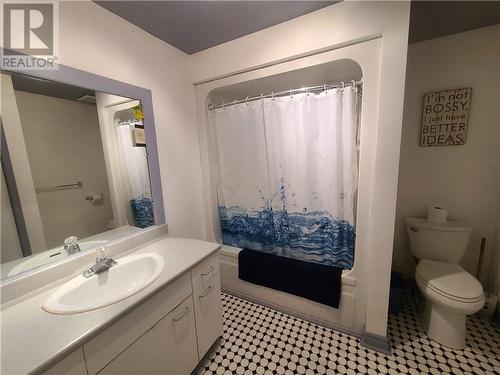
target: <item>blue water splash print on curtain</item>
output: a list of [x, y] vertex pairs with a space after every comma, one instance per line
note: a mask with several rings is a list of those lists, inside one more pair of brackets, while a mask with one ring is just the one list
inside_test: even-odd
[[218, 110], [210, 113], [211, 124], [215, 130], [215, 138], [218, 160], [218, 188], [219, 212], [223, 243], [228, 245], [265, 251], [273, 254], [350, 269], [354, 263], [355, 228], [354, 223], [354, 202], [357, 186], [357, 162], [356, 141], [357, 119], [357, 97], [354, 91], [347, 87], [343, 90], [330, 90], [317, 95], [308, 94], [265, 100]]

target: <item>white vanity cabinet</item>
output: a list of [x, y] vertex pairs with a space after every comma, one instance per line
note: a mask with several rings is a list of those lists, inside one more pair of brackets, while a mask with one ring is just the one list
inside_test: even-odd
[[189, 297], [164, 317], [144, 334], [121, 353], [98, 373], [102, 375], [119, 375], [156, 374], [187, 375], [193, 370], [198, 362], [196, 347], [196, 333], [192, 298]]
[[215, 341], [222, 334], [222, 315], [221, 292], [218, 255], [217, 254], [210, 257], [206, 260], [195, 267], [192, 272], [193, 284], [193, 294], [196, 323], [198, 338], [198, 351], [200, 360], [207, 352]]
[[81, 347], [47, 371], [46, 375], [66, 374], [77, 375], [117, 375], [136, 374], [189, 375], [209, 349], [222, 334], [222, 311], [218, 256], [215, 254], [207, 258], [177, 278], [148, 299], [92, 338]]
[[[113, 373], [102, 369], [108, 367], [115, 368], [112, 364], [116, 359], [120, 364], [127, 362], [127, 355], [134, 359], [138, 354], [137, 350], [141, 349], [152, 335], [160, 335], [162, 330], [165, 337], [171, 338], [174, 333], [183, 342], [188, 341], [192, 338], [191, 347], [196, 348], [196, 336], [194, 319], [185, 319], [182, 323], [189, 322], [189, 331], [185, 331], [182, 338], [178, 332], [171, 332], [164, 322], [160, 325], [160, 321], [173, 315], [178, 316], [180, 310], [187, 306], [193, 315], [192, 303], [187, 305], [192, 299], [190, 273], [188, 272], [172, 282], [157, 294], [149, 299], [92, 339], [83, 346], [89, 375], [94, 375], [102, 371], [106, 374]], [[156, 345], [153, 341], [149, 348], [149, 356], [166, 356], [168, 349], [175, 358], [176, 354], [172, 347], [164, 348], [161, 344]], [[188, 348], [194, 355], [193, 369], [196, 364], [197, 354], [196, 350]], [[185, 349], [180, 341], [178, 346]], [[189, 373], [192, 369], [186, 369], [185, 373]], [[137, 343], [136, 348], [130, 347]], [[139, 364], [143, 363], [136, 358]], [[143, 357], [147, 357], [145, 352]], [[185, 318], [190, 318], [192, 315]]]

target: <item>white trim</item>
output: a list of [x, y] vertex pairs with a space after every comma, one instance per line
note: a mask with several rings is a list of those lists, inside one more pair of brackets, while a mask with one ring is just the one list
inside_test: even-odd
[[371, 334], [365, 330], [361, 338], [361, 345], [369, 349], [385, 354], [391, 354], [389, 341], [386, 336], [382, 336], [373, 334]]

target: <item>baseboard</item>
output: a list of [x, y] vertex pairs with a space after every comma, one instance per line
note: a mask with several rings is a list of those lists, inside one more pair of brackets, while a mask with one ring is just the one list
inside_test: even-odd
[[369, 333], [365, 331], [361, 339], [361, 344], [368, 349], [376, 351], [382, 353], [386, 354], [390, 354], [390, 346], [387, 337], [382, 336]]
[[202, 374], [205, 367], [206, 363], [209, 359], [209, 358], [213, 353], [219, 346], [221, 342], [222, 338], [223, 337], [218, 337], [207, 351], [205, 354], [199, 361], [195, 368], [191, 371], [190, 375], [195, 375]]

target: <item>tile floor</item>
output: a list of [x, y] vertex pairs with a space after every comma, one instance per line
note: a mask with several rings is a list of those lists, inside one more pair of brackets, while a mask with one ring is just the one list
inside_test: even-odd
[[302, 320], [228, 294], [223, 294], [224, 326], [224, 334], [220, 344], [201, 366], [199, 374], [207, 375], [216, 374], [353, 374], [500, 374], [500, 330], [491, 324], [474, 317], [468, 320], [467, 345], [466, 350], [453, 350], [442, 346], [428, 339], [417, 323], [418, 310], [423, 301], [416, 291], [409, 291], [405, 296], [400, 314], [389, 316], [389, 336], [392, 348], [392, 355], [386, 355], [370, 351], [361, 346], [358, 338]]

